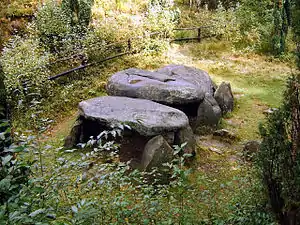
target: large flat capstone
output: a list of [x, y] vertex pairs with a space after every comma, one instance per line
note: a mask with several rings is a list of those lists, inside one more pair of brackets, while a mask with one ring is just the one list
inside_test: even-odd
[[86, 119], [96, 121], [104, 125], [108, 125], [116, 123], [128, 123], [135, 131], [144, 136], [152, 136], [167, 132], [171, 132], [188, 126], [189, 121], [186, 115], [181, 111], [149, 100], [124, 97], [104, 96], [83, 101], [79, 103], [79, 113]]
[[[125, 96], [135, 98], [139, 98], [152, 100], [158, 102], [169, 105], [178, 104], [186, 104], [190, 103], [199, 102], [203, 99], [205, 93], [208, 88], [203, 88], [198, 86], [199, 82], [192, 82], [192, 79], [186, 79], [182, 77], [156, 72], [145, 71], [139, 69], [131, 68], [117, 73], [113, 75], [109, 80], [107, 86], [107, 91], [109, 95], [120, 96]], [[193, 74], [196, 76], [198, 74]]]
[[91, 136], [95, 137], [103, 131], [111, 129], [112, 125], [120, 124], [124, 123], [130, 126], [131, 130], [125, 129], [121, 139], [116, 140], [120, 145], [120, 161], [126, 161], [133, 159], [137, 162], [141, 160], [145, 146], [149, 140], [158, 135], [162, 136], [170, 146], [180, 144], [184, 142], [188, 143], [185, 152], [195, 154], [195, 141], [192, 130], [189, 125], [188, 117], [180, 110], [167, 106], [148, 100], [124, 97], [108, 96], [104, 96], [83, 101], [79, 103], [79, 115], [69, 135], [65, 140], [65, 147], [74, 147], [80, 143], [85, 143], [89, 140]]

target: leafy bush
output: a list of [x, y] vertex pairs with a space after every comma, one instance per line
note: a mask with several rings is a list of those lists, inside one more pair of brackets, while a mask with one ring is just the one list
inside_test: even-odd
[[[201, 37], [205, 38], [214, 37], [218, 39], [223, 39], [232, 43], [240, 37], [239, 29], [239, 25], [237, 21], [236, 12], [233, 10], [225, 10], [222, 7], [213, 12], [203, 9], [198, 10], [200, 11], [190, 11], [181, 13], [181, 17], [179, 27], [203, 27], [201, 30]], [[179, 37], [190, 37], [188, 36], [197, 37], [197, 30], [193, 30], [193, 34], [188, 34], [191, 33], [186, 31], [184, 32], [180, 31], [176, 31], [176, 36]]]
[[293, 32], [294, 40], [296, 44], [296, 48], [297, 64], [298, 68], [300, 68], [300, 24], [296, 21], [299, 21], [300, 15], [300, 5], [298, 1], [295, 1], [292, 7], [292, 13], [291, 11], [292, 16], [292, 20], [291, 24]]
[[270, 203], [278, 221], [282, 224], [297, 224], [300, 218], [300, 210], [299, 206], [300, 200], [300, 180], [299, 182], [300, 172], [299, 164], [300, 160], [300, 153], [299, 149], [300, 145], [299, 133], [300, 129], [300, 105], [299, 90], [300, 78], [299, 75], [290, 77], [285, 94], [284, 102], [280, 108], [267, 118], [266, 124], [260, 126], [260, 133], [263, 139], [258, 156], [258, 164], [261, 170], [264, 185], [268, 193]]
[[45, 5], [40, 6], [36, 14], [36, 20], [37, 30], [40, 36], [41, 35], [61, 35], [70, 33], [71, 29], [71, 21], [64, 12], [59, 4], [55, 1], [46, 1]]
[[[187, 176], [189, 172], [184, 169], [184, 157], [180, 156], [182, 148], [178, 147], [174, 153], [175, 157], [173, 164], [167, 164], [166, 168], [173, 172], [171, 185], [161, 185], [156, 180], [155, 170], [149, 173], [142, 172], [130, 169], [127, 164], [117, 162], [115, 153], [116, 147], [113, 142], [105, 141], [108, 136], [120, 133], [120, 128], [116, 128], [111, 131], [101, 133], [96, 140], [91, 139], [84, 147], [98, 145], [90, 152], [83, 152], [79, 150], [65, 150], [57, 149], [57, 154], [62, 155], [54, 160], [54, 170], [45, 166], [44, 161], [39, 155], [45, 155], [49, 146], [39, 150], [39, 145], [36, 145], [35, 137], [31, 136], [26, 143], [30, 144], [29, 153], [34, 156], [37, 151], [37, 167], [41, 170], [33, 170], [34, 176], [20, 191], [17, 195], [0, 208], [1, 219], [14, 224], [46, 222], [81, 224], [135, 223], [140, 224], [146, 224], [159, 222], [170, 224], [184, 222], [183, 206], [184, 194], [188, 184]], [[106, 152], [110, 153], [110, 164], [95, 161], [102, 157], [108, 160]], [[167, 211], [163, 210], [166, 206], [169, 207]], [[179, 195], [172, 194], [175, 190]], [[80, 158], [74, 156], [80, 153]], [[94, 196], [88, 196], [91, 191]], [[150, 176], [153, 181], [149, 182]]]
[[36, 24], [37, 34], [39, 35], [41, 42], [45, 44], [45, 46], [49, 47], [51, 51], [56, 51], [56, 45], [59, 44], [58, 42], [63, 40], [66, 35], [70, 34], [72, 30], [70, 18], [66, 15], [64, 11], [61, 7], [56, 1], [51, 0], [46, 2], [44, 5], [40, 6], [36, 14]]
[[62, 3], [62, 7], [63, 11], [68, 17], [71, 22], [72, 27], [76, 26], [81, 30], [87, 29], [91, 19], [91, 10], [94, 0], [63, 0]]
[[270, 36], [273, 32], [273, 23], [274, 19], [273, 14], [273, 4], [271, 0], [257, 1], [244, 1], [242, 0], [235, 9], [231, 8], [226, 10], [220, 6], [213, 12], [201, 8], [196, 11], [189, 11], [182, 14], [180, 26], [187, 27], [204, 26], [208, 26], [208, 28], [202, 30], [202, 36], [210, 36], [215, 35], [231, 42], [235, 48], [251, 51], [270, 52], [272, 49], [272, 44], [270, 41]]
[[168, 1], [153, 1], [151, 2], [150, 2], [146, 16], [147, 16], [146, 25], [146, 30], [148, 30], [152, 32], [158, 31], [162, 32], [162, 31], [166, 33], [166, 35], [171, 34], [172, 34], [173, 30], [174, 29], [176, 24], [178, 24], [180, 16], [180, 12], [178, 8], [174, 10], [172, 2]]
[[21, 108], [27, 105], [27, 107], [32, 100], [39, 100], [43, 96], [49, 96], [51, 92], [51, 84], [48, 80], [49, 71], [47, 70], [46, 65], [48, 63], [50, 55], [39, 45], [39, 41], [33, 38], [24, 39], [19, 36], [15, 36], [7, 45], [3, 50], [3, 54], [1, 60], [5, 77], [4, 81], [7, 93], [8, 100], [12, 107], [12, 108]]
[[172, 37], [173, 33], [173, 29], [178, 20], [178, 11], [163, 7], [158, 4], [153, 5], [151, 3], [145, 15], [137, 15], [135, 16], [124, 14], [109, 16], [101, 20], [95, 17], [91, 30], [87, 32], [87, 37], [84, 41], [85, 48], [88, 54], [90, 59], [104, 58], [113, 53], [120, 52], [127, 50], [127, 41], [131, 38], [131, 47], [133, 52], [138, 52], [142, 51], [146, 54], [156, 54], [166, 49], [167, 45], [167, 41], [162, 40], [158, 41], [152, 39], [151, 34], [155, 33], [154, 38], [161, 38]]
[[240, 39], [236, 41], [236, 44], [241, 47], [250, 47], [252, 50], [264, 52], [270, 52], [272, 49], [272, 44], [270, 41], [270, 36], [273, 32], [273, 23], [274, 19], [273, 14], [273, 2], [270, 0], [266, 0], [262, 1], [241, 1], [240, 5], [237, 9], [237, 17], [241, 34]]
[[226, 207], [228, 211], [227, 216], [223, 219], [227, 222], [224, 224], [234, 224], [241, 225], [245, 224], [250, 225], [258, 225], [256, 224], [265, 225], [276, 225], [275, 219], [269, 209], [269, 206], [267, 200], [264, 195], [263, 187], [258, 177], [257, 171], [253, 170], [254, 171], [247, 171], [247, 174], [239, 179], [240, 184], [244, 186], [235, 196], [231, 199]]
[[[1, 134], [0, 147], [1, 147], [0, 152], [0, 207], [17, 196], [23, 185], [28, 181], [30, 173], [30, 163], [23, 159], [21, 155], [26, 148], [26, 144], [24, 143], [20, 145], [13, 145], [15, 144], [10, 145], [11, 141], [10, 131], [10, 127], [8, 126], [8, 122], [1, 122], [0, 128], [3, 130], [0, 134]], [[3, 215], [1, 211], [0, 216], [0, 220]]]
[[[121, 15], [117, 17], [109, 17], [102, 21], [98, 21], [97, 24], [94, 24], [91, 30], [88, 32], [85, 46], [87, 50], [92, 49], [96, 46], [101, 46], [105, 47], [106, 44], [110, 45], [110, 48], [120, 47], [122, 46], [118, 42], [126, 41], [130, 38], [134, 38], [140, 36], [142, 36], [144, 31], [143, 28], [144, 17], [140, 16], [133, 19], [131, 16], [125, 15]], [[101, 53], [102, 48], [98, 48], [100, 49], [99, 53]]]

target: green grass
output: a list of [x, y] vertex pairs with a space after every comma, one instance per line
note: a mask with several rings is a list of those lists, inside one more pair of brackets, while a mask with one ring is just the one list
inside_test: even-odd
[[271, 107], [278, 107], [282, 100], [282, 93], [284, 89], [286, 80], [294, 69], [290, 64], [281, 62], [273, 59], [269, 57], [251, 53], [246, 53], [235, 51], [231, 44], [225, 41], [211, 40], [206, 40], [200, 43], [188, 43], [180, 45], [174, 44], [172, 49], [168, 52], [171, 61], [188, 65], [207, 71], [218, 85], [223, 81], [227, 81], [231, 83], [231, 87], [236, 98], [235, 110], [226, 120], [230, 121], [229, 125], [243, 140], [256, 139], [260, 137], [257, 133], [258, 125], [264, 118], [263, 111]]

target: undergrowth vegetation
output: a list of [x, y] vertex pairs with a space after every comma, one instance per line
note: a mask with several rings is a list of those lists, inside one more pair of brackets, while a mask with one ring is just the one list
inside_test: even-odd
[[300, 79], [299, 75], [294, 75], [288, 80], [286, 90], [284, 94], [285, 100], [279, 109], [267, 118], [267, 122], [263, 125], [260, 126], [260, 133], [263, 138], [263, 141], [258, 156], [258, 164], [262, 172], [262, 175], [265, 187], [268, 193], [272, 209], [280, 224], [298, 224], [300, 217], [300, 209], [299, 204], [300, 188], [299, 178], [300, 174], [299, 159], [299, 146], [300, 140], [299, 136], [300, 126], [299, 128], [300, 114], [299, 83]]
[[[170, 163], [165, 164], [164, 174], [169, 174], [170, 181], [166, 183], [155, 169], [149, 172], [141, 172], [130, 168], [128, 163], [118, 163], [118, 146], [110, 141], [106, 141], [104, 133], [98, 136], [97, 144], [92, 151], [87, 149], [63, 149], [52, 146], [39, 144], [39, 136], [21, 135], [19, 145], [12, 145], [7, 150], [8, 155], [2, 158], [2, 173], [6, 171], [5, 178], [1, 180], [1, 193], [6, 193], [21, 184], [21, 190], [8, 197], [6, 203], [1, 207], [0, 214], [1, 220], [14, 224], [29, 224], [42, 222], [48, 224], [254, 224], [272, 224], [273, 218], [263, 211], [267, 200], [260, 198], [261, 188], [258, 179], [253, 179], [252, 171], [243, 166], [241, 170], [246, 175], [242, 176], [234, 173], [218, 181], [202, 172], [190, 177], [192, 170], [185, 167], [185, 160], [188, 155], [182, 154], [185, 145], [174, 147], [174, 160]], [[29, 171], [23, 174], [25, 180], [12, 180], [16, 171], [22, 172], [21, 168], [28, 170], [30, 163], [36, 161]], [[109, 136], [121, 133], [120, 126], [105, 134]], [[94, 141], [81, 146], [88, 148]], [[239, 193], [231, 192], [237, 188], [242, 190]], [[10, 153], [19, 154], [17, 160]], [[24, 155], [28, 163], [21, 160]]]

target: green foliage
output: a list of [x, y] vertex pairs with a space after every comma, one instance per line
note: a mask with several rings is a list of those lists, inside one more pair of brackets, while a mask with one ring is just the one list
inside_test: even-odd
[[34, 26], [35, 32], [33, 33], [37, 34], [41, 42], [45, 48], [51, 52], [61, 56], [69, 54], [76, 52], [82, 48], [82, 41], [85, 37], [86, 32], [90, 21], [91, 13], [92, 1], [64, 1], [60, 4], [52, 0], [47, 2], [39, 8], [36, 14], [36, 20]]
[[299, 87], [300, 79], [299, 75], [290, 78], [287, 85], [287, 89], [285, 93], [285, 100], [280, 108], [267, 118], [265, 125], [260, 127], [260, 132], [263, 140], [258, 157], [258, 164], [262, 172], [264, 183], [269, 195], [269, 199], [274, 213], [281, 224], [294, 224], [291, 222], [299, 220], [300, 186], [299, 179], [300, 175], [299, 162], [300, 158], [299, 149], [300, 143], [299, 136], [300, 110]]
[[0, 148], [0, 156], [5, 156], [6, 154], [6, 148], [7, 148], [11, 145], [12, 141], [10, 133], [11, 132], [10, 123], [8, 120], [3, 119], [1, 120], [0, 129]]
[[[49, 55], [41, 47], [38, 40], [31, 38], [25, 39], [16, 35], [7, 45], [3, 50], [3, 54], [1, 60], [5, 77], [4, 81], [7, 93], [7, 97], [9, 102], [13, 108], [24, 107], [24, 104], [28, 106], [31, 101], [38, 100], [43, 96], [50, 96], [51, 82], [48, 81], [48, 72], [46, 65], [49, 59]], [[34, 70], [33, 68], [38, 68]]]
[[[30, 158], [37, 160], [32, 167], [33, 175], [17, 194], [0, 208], [0, 215], [2, 220], [14, 224], [50, 223], [59, 224], [242, 224], [269, 224], [273, 224], [272, 219], [264, 210], [260, 196], [260, 188], [251, 174], [246, 175], [223, 184], [205, 175], [197, 175], [197, 185], [191, 181], [191, 169], [186, 168], [185, 161], [189, 155], [183, 154], [185, 145], [174, 146], [174, 161], [164, 164], [165, 169], [160, 172], [154, 168], [149, 173], [131, 169], [128, 163], [118, 163], [118, 146], [110, 138], [119, 138], [126, 124], [113, 127], [112, 131], [105, 131], [81, 146], [85, 149], [65, 149], [48, 146], [41, 147], [36, 140], [35, 136], [23, 137], [23, 145], [28, 151]], [[236, 184], [243, 188], [228, 202], [224, 203], [222, 198], [218, 197], [219, 192], [228, 192]], [[55, 151], [55, 158], [48, 158], [52, 165], [47, 167], [46, 158], [49, 153]], [[164, 178], [169, 177], [169, 182], [161, 183], [161, 172], [165, 173]], [[203, 216], [203, 209], [208, 214]], [[221, 210], [219, 208], [222, 201]]]
[[238, 0], [198, 0], [190, 1], [180, 0], [182, 1], [177, 1], [181, 3], [181, 4], [185, 4], [200, 10], [204, 8], [208, 8], [210, 10], [215, 10], [222, 7], [226, 9], [227, 10], [231, 8], [235, 8], [240, 1]]
[[286, 49], [286, 38], [288, 33], [288, 29], [290, 25], [291, 20], [291, 16], [290, 12], [291, 12], [290, 0], [286, 0], [282, 1], [280, 0], [275, 2], [274, 13], [274, 26], [275, 30], [272, 42], [273, 47], [273, 51], [275, 55], [279, 55], [283, 53]]
[[263, 52], [267, 52], [271, 51], [270, 35], [273, 33], [273, 3], [271, 0], [257, 1], [259, 0], [251, 1], [245, 1], [240, 1], [240, 6], [237, 10], [237, 18], [239, 26], [240, 32], [240, 38], [236, 41], [236, 45], [242, 47], [248, 47], [248, 46], [254, 50], [257, 50]]
[[236, 7], [240, 2], [240, 0], [220, 0], [222, 7], [223, 7], [227, 10], [231, 8], [236, 8]]
[[65, 12], [61, 7], [56, 1], [50, 0], [52, 1], [47, 1], [44, 5], [40, 6], [36, 14], [36, 32], [40, 39], [41, 43], [52, 52], [60, 52], [58, 51], [66, 45], [61, 44], [65, 38], [72, 33], [71, 19], [67, 16]]
[[298, 22], [300, 18], [300, 5], [299, 1], [292, 1], [292, 21], [291, 26], [292, 24], [292, 29], [294, 36], [294, 40], [296, 43], [296, 47], [297, 65], [299, 69], [300, 67], [300, 31], [300, 23]]
[[[203, 184], [210, 185], [210, 187], [204, 190], [200, 204], [206, 203], [209, 207], [207, 212], [208, 216], [203, 220], [203, 224], [220, 224], [255, 225], [259, 224], [266, 225], [275, 225], [276, 223], [270, 212], [269, 212], [266, 199], [264, 198], [262, 186], [260, 182], [257, 178], [257, 173], [255, 170], [244, 168], [245, 175], [235, 176], [231, 179], [225, 181], [221, 183], [216, 183], [216, 181], [210, 179], [206, 176], [201, 177]], [[231, 194], [229, 200], [218, 197], [218, 192], [226, 192], [236, 185], [238, 185], [238, 192]]]
[[9, 17], [20, 17], [28, 15], [33, 15], [34, 13], [35, 7], [37, 3], [37, 1], [35, 0], [18, 0], [10, 1], [4, 0], [0, 3], [2, 3], [0, 7], [0, 17], [6, 16]]
[[[149, 177], [155, 177], [155, 170], [149, 173], [141, 172], [137, 170], [132, 171], [127, 164], [116, 162], [115, 146], [113, 142], [105, 140], [111, 135], [115, 138], [125, 126], [119, 126], [111, 131], [102, 132], [95, 140], [91, 139], [84, 147], [97, 146], [90, 152], [81, 152], [75, 149], [62, 151], [57, 148], [57, 154], [62, 155], [54, 160], [54, 170], [48, 169], [42, 165], [42, 159], [37, 160], [37, 164], [42, 170], [35, 172], [34, 177], [26, 184], [15, 197], [1, 207], [0, 214], [2, 220], [15, 224], [46, 222], [81, 224], [105, 224], [109, 223], [118, 224], [125, 222], [129, 223], [144, 224], [162, 222], [169, 224], [177, 223], [183, 220], [183, 193], [187, 187], [188, 182], [187, 178], [188, 172], [184, 170], [184, 156], [178, 156], [183, 148], [178, 148], [173, 154], [177, 156], [172, 164], [168, 164], [169, 171], [173, 171], [171, 185], [158, 185], [159, 180], [149, 183]], [[94, 160], [104, 157], [108, 160], [106, 152], [109, 153], [110, 164], [98, 163]], [[30, 141], [30, 155], [35, 154], [34, 151], [39, 151], [39, 146]], [[162, 210], [169, 201], [174, 206], [167, 211]], [[46, 154], [47, 149], [53, 151], [50, 147], [45, 146], [42, 151], [42, 155]], [[79, 153], [83, 156], [74, 158], [74, 154]], [[177, 190], [181, 193], [177, 196], [172, 192]], [[88, 196], [89, 191], [96, 194], [92, 196]], [[34, 136], [27, 140], [34, 140]], [[159, 213], [162, 217], [157, 217]], [[5, 162], [9, 161], [5, 158]]]
[[159, 55], [166, 51], [169, 45], [170, 44], [166, 41], [164, 41], [159, 38], [151, 39], [149, 39], [145, 41], [144, 40], [143, 49], [143, 54], [146, 55], [150, 56]]
[[[10, 145], [11, 142], [10, 137], [10, 129], [7, 122], [2, 122], [0, 128], [4, 131], [0, 133], [1, 137], [0, 144], [1, 147], [0, 156], [0, 207], [17, 196], [23, 185], [28, 181], [30, 173], [30, 163], [23, 159], [22, 156], [23, 153], [28, 146], [24, 143], [20, 145]], [[0, 220], [3, 215], [0, 208], [1, 213], [0, 214]]]
[[5, 77], [4, 74], [1, 63], [0, 66], [0, 118], [4, 119], [7, 118], [6, 112], [7, 110], [7, 104], [6, 97], [7, 99], [6, 92], [4, 82]]
[[[181, 15], [179, 27], [203, 27], [201, 30], [201, 36], [203, 40], [209, 38], [217, 38], [213, 41], [221, 42], [219, 41], [222, 40], [230, 42], [232, 46], [237, 45], [236, 43], [240, 41], [241, 38], [239, 22], [237, 18], [236, 11], [232, 9], [226, 10], [221, 8], [212, 12], [204, 9], [200, 9], [199, 11], [185, 11], [181, 13]], [[196, 29], [193, 31], [176, 31], [176, 38], [187, 37], [197, 37], [197, 31]]]
[[163, 32], [168, 36], [172, 33], [175, 26], [178, 22], [179, 16], [180, 16], [180, 12], [178, 9], [170, 10], [171, 9], [164, 4], [168, 4], [167, 3], [163, 4], [159, 4], [150, 4], [149, 7], [147, 14], [146, 27], [150, 29], [148, 30], [154, 32], [156, 31]]
[[46, 1], [46, 3], [39, 8], [36, 14], [36, 22], [38, 34], [41, 36], [47, 36], [56, 35], [58, 36], [67, 34], [71, 32], [71, 19], [65, 14], [63, 9], [61, 7], [56, 1]]
[[87, 29], [91, 19], [91, 12], [92, 6], [94, 2], [93, 0], [63, 0], [62, 2], [62, 6], [61, 6], [64, 13], [68, 17], [71, 22], [72, 27], [78, 26], [79, 29]]
[[150, 0], [149, 4], [151, 5], [149, 6], [159, 6], [163, 8], [165, 8], [172, 7], [174, 4], [175, 3], [171, 0]]

